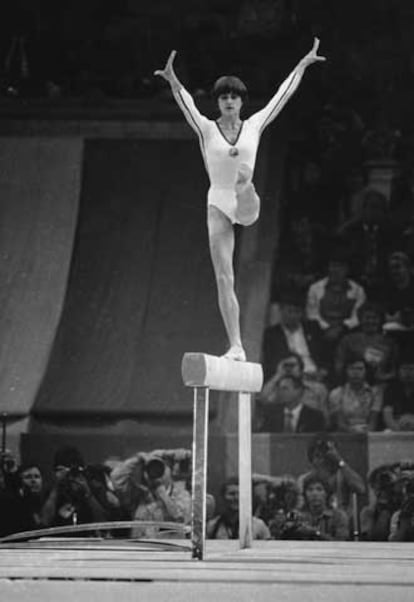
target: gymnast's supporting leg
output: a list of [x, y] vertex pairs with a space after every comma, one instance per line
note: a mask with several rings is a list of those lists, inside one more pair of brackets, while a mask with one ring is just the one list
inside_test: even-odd
[[209, 205], [208, 210], [208, 224], [210, 252], [217, 284], [219, 306], [229, 341], [231, 347], [225, 355], [232, 359], [244, 361], [246, 357], [241, 340], [240, 327], [240, 313], [238, 301], [234, 289], [234, 277], [233, 258], [235, 242], [234, 232], [232, 223], [224, 213], [214, 206]]

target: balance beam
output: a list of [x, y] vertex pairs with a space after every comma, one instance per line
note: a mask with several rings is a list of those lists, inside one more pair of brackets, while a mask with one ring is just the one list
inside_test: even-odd
[[207, 387], [212, 390], [252, 393], [260, 392], [263, 385], [263, 373], [261, 365], [255, 363], [236, 361], [223, 357], [218, 357], [200, 353], [185, 353], [182, 362], [182, 373], [184, 384], [190, 387]]
[[235, 361], [227, 358], [198, 353], [185, 353], [182, 362], [182, 376], [185, 385], [194, 389], [193, 420], [192, 477], [192, 558], [203, 560], [205, 552], [207, 454], [209, 390], [238, 392], [239, 472], [239, 540], [241, 548], [251, 548], [252, 534], [252, 499], [251, 470], [251, 394], [261, 390], [263, 382], [263, 372], [260, 364]]

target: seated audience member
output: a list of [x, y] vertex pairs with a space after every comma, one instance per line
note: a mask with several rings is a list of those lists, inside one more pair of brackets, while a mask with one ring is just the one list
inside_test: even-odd
[[349, 527], [349, 519], [345, 511], [339, 508], [334, 508], [330, 506], [330, 500], [332, 493], [331, 487], [329, 481], [317, 473], [311, 473], [306, 476], [303, 481], [303, 491], [304, 503], [298, 517], [303, 535], [300, 539], [333, 540], [348, 540], [350, 536]]
[[276, 385], [276, 391], [274, 399], [270, 403], [262, 404], [261, 409], [262, 417], [260, 430], [264, 432], [275, 432], [296, 433], [317, 432], [325, 429], [325, 419], [323, 413], [304, 404], [304, 385], [301, 379], [292, 375], [285, 375], [280, 378]]
[[291, 352], [279, 362], [275, 373], [264, 385], [258, 401], [264, 404], [277, 403], [277, 383], [282, 376], [288, 375], [292, 375], [301, 379], [303, 383], [303, 403], [308, 406], [321, 411], [327, 418], [327, 407], [328, 391], [326, 387], [323, 383], [318, 381], [312, 376], [306, 375], [304, 371], [304, 363], [302, 357], [295, 352]]
[[364, 495], [366, 490], [364, 482], [358, 473], [350, 467], [340, 454], [335, 441], [331, 436], [322, 433], [316, 435], [309, 445], [307, 451], [308, 459], [311, 465], [311, 470], [303, 474], [298, 477], [298, 484], [302, 493], [304, 480], [310, 473], [315, 473], [328, 481], [332, 491], [332, 505], [347, 511], [350, 515], [352, 508], [352, 494]]
[[391, 465], [382, 465], [372, 470], [368, 477], [368, 483], [374, 494], [374, 500], [360, 511], [360, 536], [362, 540], [375, 541], [387, 541], [390, 533], [390, 529], [391, 519], [395, 511], [399, 508], [400, 502], [397, 492], [396, 487], [397, 476]]
[[19, 492], [18, 487], [19, 480], [18, 478], [17, 463], [13, 455], [8, 451], [1, 454], [0, 471], [0, 538], [15, 533], [30, 530], [37, 527], [33, 523], [32, 518], [25, 505]]
[[351, 249], [350, 267], [353, 278], [360, 282], [369, 296], [373, 295], [383, 288], [387, 255], [392, 248], [396, 235], [395, 229], [388, 217], [388, 205], [386, 197], [376, 189], [368, 188], [364, 194], [362, 204], [362, 212], [360, 216], [344, 225], [338, 233], [347, 248]]
[[275, 477], [268, 475], [253, 474], [254, 515], [262, 519], [268, 525], [272, 539], [289, 539], [292, 534], [292, 522], [294, 519], [299, 497], [299, 490], [295, 478], [290, 475], [286, 475], [279, 477]]
[[73, 525], [85, 523], [102, 522], [108, 520], [108, 514], [93, 493], [88, 479], [84, 459], [76, 447], [66, 446], [57, 450], [54, 459], [55, 482], [42, 508], [40, 519], [42, 524], [47, 527]]
[[285, 475], [278, 477], [263, 474], [253, 473], [252, 477], [253, 491], [253, 515], [263, 520], [268, 526], [275, 521], [280, 525], [280, 513], [285, 517], [297, 507], [299, 492], [295, 477], [289, 475]]
[[32, 529], [42, 528], [41, 513], [42, 507], [45, 500], [45, 495], [42, 472], [37, 464], [26, 463], [26, 464], [19, 466], [18, 472], [19, 480], [19, 492], [26, 511], [30, 518], [32, 525]]
[[[179, 449], [175, 450], [155, 450], [149, 453], [141, 452], [114, 467], [111, 476], [116, 492], [121, 500], [129, 500], [129, 507], [130, 517], [135, 520], [163, 522], [175, 522], [184, 525], [189, 525], [191, 518], [191, 495], [187, 487], [189, 464], [191, 456], [190, 450]], [[148, 538], [156, 537], [160, 532], [161, 526], [138, 526], [132, 529], [132, 537]]]
[[329, 343], [330, 353], [334, 352], [336, 345], [340, 338], [350, 330], [358, 326], [358, 309], [365, 301], [365, 293], [363, 288], [354, 281], [348, 278], [348, 260], [345, 252], [338, 250], [333, 251], [329, 259], [327, 276], [311, 285], [308, 290], [306, 314], [309, 320], [316, 320], [324, 332], [325, 340]]
[[414, 430], [414, 352], [412, 349], [409, 355], [401, 358], [397, 374], [397, 379], [393, 382], [387, 385], [384, 392], [383, 413], [383, 417], [385, 428], [394, 431], [410, 431]]
[[414, 464], [410, 463], [404, 465], [404, 463], [400, 466], [399, 477], [399, 481], [401, 485], [401, 499], [400, 508], [395, 512], [391, 518], [390, 527], [389, 541], [395, 541], [414, 542]]
[[398, 330], [410, 330], [414, 329], [414, 278], [411, 263], [409, 257], [405, 253], [399, 252], [393, 252], [388, 259], [388, 273], [389, 277], [387, 285], [384, 292], [384, 302], [386, 313], [386, 322], [384, 328], [389, 331]]
[[[237, 477], [231, 477], [225, 481], [221, 489], [221, 495], [224, 507], [222, 513], [214, 517], [207, 522], [206, 531], [207, 538], [214, 539], [239, 539], [239, 483]], [[252, 534], [254, 539], [270, 539], [270, 533], [266, 524], [259, 518], [252, 516]]]
[[377, 430], [380, 423], [382, 404], [382, 391], [378, 387], [370, 385], [367, 380], [367, 366], [363, 359], [352, 359], [350, 356], [345, 364], [345, 381], [343, 385], [332, 390], [329, 395], [329, 425], [331, 430], [353, 433], [358, 433]]
[[392, 337], [383, 334], [382, 325], [386, 319], [384, 313], [378, 305], [366, 301], [358, 310], [359, 328], [347, 334], [340, 340], [336, 350], [335, 359], [335, 375], [339, 379], [344, 372], [345, 365], [351, 357], [363, 360], [369, 366], [370, 375], [375, 383], [385, 383], [395, 376], [396, 365], [398, 354], [398, 346]]
[[264, 333], [263, 352], [263, 367], [265, 381], [273, 376], [280, 361], [291, 352], [296, 352], [301, 356], [304, 364], [304, 374], [315, 376], [324, 368], [325, 354], [322, 332], [317, 322], [304, 319], [304, 297], [299, 293], [291, 291], [281, 294], [279, 299], [280, 323], [267, 328]]

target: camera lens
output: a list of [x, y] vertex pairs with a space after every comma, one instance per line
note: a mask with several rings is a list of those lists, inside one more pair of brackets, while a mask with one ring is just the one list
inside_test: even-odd
[[158, 458], [152, 458], [146, 465], [146, 470], [147, 474], [150, 479], [157, 479], [161, 478], [164, 474], [165, 470], [165, 465], [162, 459]]

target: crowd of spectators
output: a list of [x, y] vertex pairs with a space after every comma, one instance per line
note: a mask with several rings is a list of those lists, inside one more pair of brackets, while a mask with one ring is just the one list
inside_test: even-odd
[[[41, 534], [53, 535], [52, 527], [64, 527], [55, 536], [144, 539], [187, 538], [191, 537], [191, 451], [186, 449], [163, 449], [137, 453], [126, 460], [106, 460], [101, 464], [87, 465], [77, 448], [66, 446], [57, 450], [54, 457], [53, 478], [48, 483], [41, 466], [29, 463], [19, 466], [10, 452], [3, 452], [0, 474], [0, 538], [41, 529]], [[414, 541], [414, 464], [406, 461], [377, 467], [366, 476], [371, 492], [368, 502], [366, 481], [349, 463], [341, 452], [337, 441], [330, 435], [318, 433], [309, 440], [307, 447], [308, 470], [299, 476], [252, 474], [252, 534], [255, 539], [398, 541]], [[222, 484], [216, 497], [207, 493], [206, 508], [206, 537], [213, 539], [239, 539], [239, 480], [236, 476], [227, 478]], [[78, 526], [76, 531], [69, 531], [71, 526]]]
[[[397, 209], [409, 205], [410, 192], [409, 177], [403, 178], [396, 162], [389, 197], [378, 186], [361, 181], [359, 191], [354, 190], [349, 205], [353, 211], [346, 220], [341, 219], [339, 198], [332, 197], [332, 211], [329, 215], [313, 210], [319, 195], [332, 195], [332, 188], [324, 186], [330, 175], [324, 174], [310, 161], [304, 163], [305, 179], [300, 196], [287, 187], [284, 219], [275, 263], [271, 297], [271, 321], [264, 331], [263, 348], [264, 387], [256, 402], [255, 430], [273, 432], [293, 431], [288, 419], [291, 412], [295, 414], [293, 432], [312, 432], [322, 430], [337, 432], [414, 431], [414, 282], [411, 223], [412, 208], [404, 210], [405, 222]], [[297, 364], [290, 381], [296, 395], [286, 396], [286, 366]], [[319, 422], [309, 416], [309, 410], [320, 411]], [[302, 195], [308, 195], [306, 204]]]

